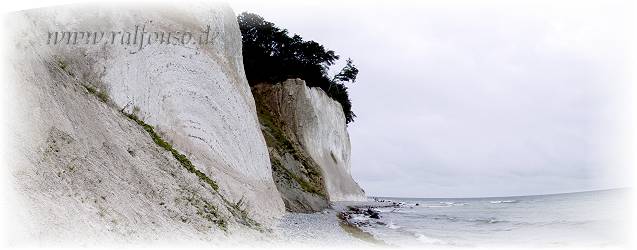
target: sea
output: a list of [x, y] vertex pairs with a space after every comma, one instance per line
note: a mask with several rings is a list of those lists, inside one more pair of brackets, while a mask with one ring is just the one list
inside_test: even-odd
[[401, 207], [386, 207], [376, 208], [380, 213], [381, 219], [369, 219], [369, 224], [360, 228], [388, 244], [398, 246], [480, 247], [490, 248], [494, 247], [553, 248], [569, 247], [574, 248], [596, 248], [601, 247], [622, 248], [628, 244], [628, 222], [632, 215], [632, 203], [629, 189], [610, 190], [546, 195], [476, 198], [414, 198], [374, 197], [386, 204], [398, 203]]

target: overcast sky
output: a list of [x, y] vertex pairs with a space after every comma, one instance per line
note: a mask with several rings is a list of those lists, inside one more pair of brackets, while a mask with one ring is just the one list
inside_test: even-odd
[[601, 5], [556, 5], [520, 3], [513, 4], [491, 1], [483, 5], [444, 1], [421, 4], [357, 4], [340, 1], [328, 3], [267, 2], [231, 2], [236, 13], [251, 11], [307, 39], [315, 40], [345, 58], [351, 57], [360, 70], [358, 81], [350, 87], [353, 109], [358, 117], [349, 127], [352, 145], [352, 175], [369, 195], [412, 197], [473, 197], [556, 193], [630, 186], [630, 179], [623, 177], [632, 169], [630, 128], [633, 123], [628, 114], [631, 57], [633, 40], [629, 6], [620, 2]]

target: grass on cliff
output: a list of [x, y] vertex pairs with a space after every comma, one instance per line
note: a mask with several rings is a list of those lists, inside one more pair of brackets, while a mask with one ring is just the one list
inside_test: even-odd
[[99, 91], [93, 87], [89, 85], [85, 84], [81, 85], [91, 94], [95, 95], [101, 101], [108, 104], [109, 98], [108, 94], [104, 91]]
[[[88, 84], [81, 84], [89, 93], [97, 97], [101, 101], [105, 103], [109, 103], [109, 97], [105, 90], [99, 90], [92, 86]], [[74, 77], [74, 76], [73, 72], [71, 72], [68, 64], [62, 59], [58, 57], [56, 59], [56, 66], [66, 74], [72, 77]]]
[[[186, 169], [197, 176], [201, 180], [208, 184], [223, 201], [228, 211], [236, 218], [239, 223], [258, 230], [262, 230], [262, 225], [250, 217], [245, 207], [246, 205], [243, 198], [235, 203], [228, 200], [220, 193], [217, 183], [195, 167], [189, 159], [184, 155], [180, 153], [169, 143], [164, 140], [155, 132], [153, 127], [147, 124], [136, 116], [137, 115], [124, 113], [128, 118], [134, 121], [144, 129], [151, 137], [155, 143], [162, 148], [172, 153], [173, 157]], [[209, 216], [218, 217], [218, 209], [211, 204], [206, 202], [205, 207], [196, 213], [212, 222], [215, 222], [219, 227], [225, 231], [227, 227], [226, 221], [222, 219], [214, 219]]]
[[293, 173], [283, 166], [282, 165], [278, 160], [274, 159], [273, 160], [271, 156], [271, 163], [273, 170], [273, 171], [277, 171], [284, 174], [298, 183], [305, 192], [316, 194], [324, 197], [325, 196], [324, 192], [310, 183], [304, 180], [304, 179]]
[[56, 66], [60, 68], [63, 72], [72, 77], [74, 77], [74, 74], [69, 70], [69, 66], [62, 58], [56, 57]]
[[[180, 153], [169, 143], [164, 140], [155, 132], [153, 127], [147, 124], [136, 116], [137, 115], [124, 113], [128, 118], [134, 121], [144, 129], [151, 137], [155, 143], [162, 148], [172, 153], [173, 157], [186, 169], [197, 176], [201, 180], [208, 184], [222, 200], [230, 213], [242, 224], [260, 229], [261, 225], [257, 222], [250, 218], [246, 210], [241, 207], [242, 203], [242, 199], [237, 203], [230, 202], [220, 193], [217, 183], [195, 167], [189, 159], [184, 155]], [[227, 224], [225, 220], [220, 218], [217, 208], [206, 201], [201, 210], [197, 210], [197, 214], [214, 223], [223, 230], [227, 230]]]
[[266, 145], [290, 152], [295, 151], [293, 144], [289, 141], [282, 130], [275, 123], [274, 119], [270, 113], [266, 111], [262, 110], [264, 108], [258, 108], [258, 118], [260, 122], [264, 127], [268, 129], [264, 134], [266, 141]]
[[200, 196], [193, 192], [190, 192], [184, 199], [191, 205], [197, 209], [196, 214], [210, 222], [215, 224], [224, 231], [227, 231], [227, 222], [220, 213], [217, 207], [212, 204]]
[[238, 222], [244, 225], [258, 230], [263, 231], [262, 225], [255, 220], [250, 217], [247, 210], [244, 206], [246, 206], [245, 202], [243, 197], [235, 203], [228, 200], [223, 196], [221, 194], [220, 196], [226, 205], [226, 207], [231, 213], [235, 218], [239, 219]]
[[169, 143], [164, 140], [155, 132], [153, 127], [147, 124], [143, 121], [139, 119], [136, 115], [132, 114], [125, 114], [128, 118], [134, 121], [144, 129], [151, 137], [154, 142], [159, 146], [172, 153], [173, 157], [186, 169], [190, 172], [194, 174], [216, 191], [218, 191], [218, 187], [217, 183], [202, 172], [198, 170], [186, 156], [180, 153]]
[[302, 164], [310, 180], [308, 181], [301, 177], [293, 173], [283, 166], [278, 160], [271, 156], [270, 159], [273, 171], [278, 171], [288, 176], [298, 183], [305, 192], [311, 193], [326, 197], [326, 194], [322, 186], [322, 176], [313, 163], [297, 149], [281, 129], [279, 124], [255, 94], [255, 99], [257, 99], [257, 110], [259, 122], [265, 128], [262, 129], [267, 145], [274, 148], [282, 154], [287, 153], [291, 154], [295, 160]]
[[[134, 107], [132, 115], [121, 110], [119, 111], [143, 128], [151, 137], [154, 143], [164, 149], [170, 152], [173, 156], [185, 169], [194, 174], [201, 180], [207, 184], [213, 189], [214, 193], [220, 197], [225, 204], [226, 209], [242, 224], [263, 232], [264, 229], [260, 223], [250, 217], [247, 211], [247, 205], [242, 198], [236, 203], [231, 202], [224, 197], [219, 191], [219, 187], [217, 183], [195, 167], [189, 159], [185, 155], [180, 153], [169, 143], [163, 139], [160, 135], [156, 133], [153, 127], [137, 117], [134, 113], [139, 111], [139, 107]], [[200, 208], [198, 207], [197, 214], [211, 222], [215, 223], [218, 227], [225, 231], [227, 230], [227, 222], [220, 214], [218, 209], [212, 204], [204, 200], [201, 201], [205, 204]], [[100, 91], [88, 84], [81, 84], [90, 94], [95, 96], [101, 101], [108, 104], [110, 99], [108, 95], [105, 91]], [[62, 71], [71, 76], [73, 75], [68, 66], [62, 59], [57, 59], [57, 65]]]

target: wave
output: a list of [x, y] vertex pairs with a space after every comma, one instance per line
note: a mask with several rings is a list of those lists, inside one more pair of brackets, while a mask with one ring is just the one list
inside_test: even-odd
[[489, 218], [483, 218], [471, 219], [467, 221], [474, 222], [489, 224], [494, 224], [496, 223], [509, 222], [504, 220], [499, 220], [493, 217]]
[[442, 214], [431, 214], [433, 215], [428, 215], [424, 217], [426, 217], [435, 220], [454, 220], [457, 218], [448, 215]]
[[444, 214], [429, 214], [431, 215], [409, 216], [417, 219], [421, 218], [424, 219], [440, 221], [441, 220], [445, 220], [451, 222], [467, 222], [483, 224], [509, 223], [514, 223], [511, 221], [499, 219], [495, 217], [478, 217], [470, 218], [446, 215]]
[[443, 208], [455, 206], [463, 206], [468, 205], [468, 203], [460, 202], [454, 202], [442, 201], [444, 202], [440, 202], [437, 204], [424, 204], [423, 207], [430, 208]]
[[494, 201], [488, 201], [492, 204], [510, 203], [517, 203], [520, 201], [516, 200], [496, 200]]
[[430, 205], [424, 206], [427, 208], [442, 208], [451, 207], [451, 205], [446, 205], [442, 204], [444, 205]]
[[539, 227], [554, 226], [578, 226], [595, 224], [595, 223], [599, 221], [591, 220], [572, 220], [574, 221], [568, 220], [555, 220], [551, 221], [531, 222], [526, 222], [522, 221], [518, 222], [513, 222], [514, 225], [519, 226], [535, 226]]
[[395, 225], [391, 220], [389, 224], [388, 223], [386, 227], [390, 229], [397, 229], [401, 228], [401, 226]]
[[445, 202], [440, 202], [440, 204], [443, 204], [451, 206], [461, 206], [468, 205], [467, 203], [461, 202], [453, 202], [443, 201]]
[[427, 244], [434, 244], [436, 245], [445, 244], [445, 242], [439, 239], [432, 238], [419, 233], [414, 233], [414, 235], [417, 239], [419, 241], [422, 243]]

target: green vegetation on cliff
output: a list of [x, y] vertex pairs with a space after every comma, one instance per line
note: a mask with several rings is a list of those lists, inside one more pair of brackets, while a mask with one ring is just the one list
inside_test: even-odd
[[164, 140], [155, 132], [153, 127], [147, 124], [143, 121], [139, 119], [136, 115], [132, 114], [125, 114], [128, 118], [134, 121], [144, 129], [151, 137], [155, 144], [172, 153], [173, 156], [185, 169], [194, 174], [210, 186], [213, 190], [218, 191], [219, 188], [216, 182], [197, 169], [187, 157], [179, 152], [169, 143]]
[[238, 16], [238, 21], [242, 35], [244, 65], [247, 78], [251, 86], [263, 83], [274, 84], [292, 78], [299, 78], [305, 80], [310, 87], [318, 87], [325, 91], [327, 95], [341, 104], [346, 118], [347, 123], [353, 122], [355, 116], [345, 82], [355, 82], [359, 70], [354, 66], [352, 59], [347, 59], [346, 65], [339, 73], [332, 77], [328, 75], [329, 68], [340, 58], [334, 51], [325, 49], [322, 45], [314, 41], [305, 41], [297, 34], [290, 37], [287, 30], [276, 27], [274, 23], [268, 22], [262, 17], [252, 13], [245, 12]]
[[[229, 211], [237, 222], [254, 229], [261, 231], [265, 230], [260, 223], [250, 217], [247, 210], [248, 203], [244, 202], [243, 198], [236, 202], [233, 202], [227, 199], [220, 193], [218, 184], [204, 173], [197, 169], [187, 156], [176, 150], [170, 143], [165, 140], [155, 131], [154, 127], [146, 123], [134, 114], [124, 112], [123, 109], [119, 111], [128, 118], [136, 123], [147, 132], [155, 144], [169, 152], [179, 163], [183, 167], [191, 173], [195, 174], [200, 180], [207, 184], [223, 203], [225, 208]], [[209, 221], [216, 224], [221, 229], [226, 231], [228, 226], [227, 221], [216, 206], [203, 198], [192, 193], [184, 198], [197, 209], [196, 214]], [[89, 93], [108, 105], [114, 105], [108, 101], [111, 99], [105, 91], [99, 90], [88, 84], [81, 84]], [[59, 59], [58, 66], [66, 75], [73, 76], [64, 62]], [[140, 110], [136, 107], [134, 107], [134, 113]]]
[[[134, 121], [144, 129], [151, 137], [155, 144], [172, 153], [173, 156], [185, 169], [194, 174], [202, 181], [209, 185], [213, 190], [221, 199], [224, 203], [226, 208], [239, 223], [254, 228], [258, 230], [262, 230], [260, 223], [259, 223], [250, 217], [245, 207], [246, 205], [242, 199], [235, 203], [228, 200], [219, 192], [219, 188], [216, 182], [210, 178], [204, 173], [197, 169], [187, 157], [176, 150], [171, 144], [167, 142], [157, 134], [152, 126], [147, 124], [136, 116], [137, 115], [124, 113], [128, 118]], [[196, 213], [208, 220], [216, 223], [221, 229], [226, 230], [227, 226], [225, 219], [220, 217], [217, 208], [210, 203], [202, 199], [204, 206]]]
[[306, 179], [292, 172], [283, 166], [279, 160], [274, 157], [270, 156], [273, 171], [283, 171], [283, 174], [288, 176], [298, 183], [305, 192], [316, 194], [325, 197], [326, 195], [325, 189], [322, 180], [322, 176], [318, 168], [302, 151], [298, 145], [296, 146], [292, 143], [281, 129], [280, 125], [268, 110], [262, 105], [258, 103], [258, 117], [263, 128], [262, 130], [268, 147], [272, 147], [280, 154], [290, 154], [298, 162], [303, 166], [306, 174]]

